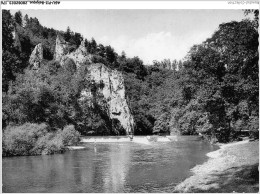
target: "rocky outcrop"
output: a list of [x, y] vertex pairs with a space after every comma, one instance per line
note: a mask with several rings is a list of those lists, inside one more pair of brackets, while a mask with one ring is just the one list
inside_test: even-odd
[[[134, 120], [126, 101], [125, 96], [125, 90], [124, 81], [122, 73], [116, 70], [112, 70], [104, 65], [102, 64], [95, 64], [91, 63], [91, 55], [88, 54], [83, 41], [77, 50], [73, 52], [66, 54], [67, 50], [66, 49], [69, 45], [58, 37], [57, 36], [55, 54], [55, 59], [60, 62], [62, 67], [67, 59], [72, 59], [78, 68], [83, 64], [87, 65], [88, 71], [86, 78], [91, 82], [101, 86], [97, 90], [97, 92], [102, 95], [102, 99], [96, 99], [100, 102], [97, 103], [104, 109], [111, 120], [118, 120], [120, 124], [123, 128], [127, 134], [132, 133], [134, 125]], [[86, 89], [81, 92], [81, 96], [79, 100], [83, 100], [87, 103], [91, 101], [85, 100], [95, 98], [95, 94], [90, 89]]]
[[54, 56], [55, 60], [60, 61], [61, 61], [62, 57], [64, 57], [68, 52], [68, 48], [69, 44], [66, 42], [58, 35], [56, 39], [55, 51], [55, 55]]
[[87, 54], [87, 52], [86, 48], [84, 44], [84, 41], [82, 41], [80, 46], [73, 52], [69, 53], [66, 57], [67, 57], [73, 60], [77, 66], [78, 67], [82, 64], [87, 63], [91, 63], [91, 55], [89, 54]]
[[36, 45], [30, 57], [29, 62], [32, 67], [32, 68], [37, 69], [39, 68], [41, 63], [43, 59], [43, 48], [41, 43], [37, 45]]
[[[122, 73], [116, 70], [112, 70], [102, 64], [91, 64], [88, 69], [89, 71], [90, 76], [90, 80], [93, 81], [98, 84], [102, 83], [102, 87], [99, 87], [98, 92], [100, 92], [104, 98], [106, 103], [107, 114], [109, 115], [110, 119], [117, 119], [125, 130], [127, 135], [128, 134], [132, 133], [132, 131], [134, 126], [134, 122], [133, 117], [131, 114], [125, 98], [125, 90], [124, 81]], [[89, 92], [91, 91], [83, 91], [82, 93], [82, 97], [85, 97], [84, 96], [88, 98], [90, 97]]]
[[59, 36], [58, 35], [56, 40], [55, 55], [55, 60], [60, 62], [61, 66], [65, 64], [65, 63], [68, 59], [72, 59], [78, 67], [82, 64], [87, 63], [91, 63], [91, 55], [87, 53], [87, 51], [84, 44], [84, 41], [82, 41], [80, 46], [74, 51], [73, 52], [69, 52], [70, 44], [65, 41]]

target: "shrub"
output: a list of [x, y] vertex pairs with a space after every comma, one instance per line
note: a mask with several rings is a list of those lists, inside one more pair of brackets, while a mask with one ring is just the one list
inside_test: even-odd
[[65, 126], [61, 134], [63, 144], [67, 146], [73, 145], [77, 144], [80, 140], [80, 133], [77, 131], [75, 129], [73, 125], [69, 125]]
[[61, 153], [65, 151], [65, 146], [69, 145], [73, 145], [78, 143], [80, 139], [80, 134], [75, 130], [73, 125], [66, 126], [63, 131], [61, 130], [54, 131], [50, 131], [49, 127], [45, 124], [38, 124], [26, 123], [20, 126], [9, 126], [4, 130], [3, 135], [3, 156], [10, 156], [33, 155], [41, 155], [50, 154]]
[[65, 145], [63, 144], [63, 140], [59, 134], [62, 132], [59, 131], [54, 134], [53, 138], [51, 138], [46, 142], [45, 149], [42, 150], [42, 154], [44, 155], [46, 154], [50, 154], [61, 153], [65, 151]]
[[18, 126], [8, 126], [5, 130], [3, 134], [3, 144], [2, 142], [3, 148], [3, 156], [28, 155], [31, 155], [31, 152], [35, 145], [39, 137], [46, 135], [48, 132], [48, 126], [45, 124], [37, 124], [25, 123], [24, 125]]
[[60, 130], [56, 132], [51, 132], [46, 134], [46, 135], [39, 138], [34, 147], [31, 153], [31, 155], [43, 155], [50, 154], [61, 153], [65, 151], [65, 147], [63, 144], [62, 137], [61, 139], [60, 132], [61, 134]]

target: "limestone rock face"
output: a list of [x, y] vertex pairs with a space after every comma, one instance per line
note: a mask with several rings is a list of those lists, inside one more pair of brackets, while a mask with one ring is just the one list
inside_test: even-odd
[[[85, 77], [96, 84], [101, 84], [102, 82], [102, 86], [96, 91], [103, 95], [103, 99], [99, 103], [106, 112], [110, 119], [117, 119], [125, 130], [126, 134], [132, 133], [134, 126], [134, 120], [126, 101], [125, 96], [125, 90], [124, 81], [122, 73], [116, 70], [112, 70], [104, 65], [102, 64], [93, 64], [91, 61], [91, 56], [92, 55], [88, 54], [83, 41], [77, 50], [73, 52], [65, 54], [68, 47], [68, 43], [64, 42], [57, 36], [55, 54], [55, 59], [60, 62], [61, 65], [63, 65], [67, 59], [72, 59], [78, 68], [83, 64], [87, 65], [88, 71], [88, 75]], [[81, 92], [81, 96], [79, 100], [88, 99], [94, 98], [94, 94], [88, 90], [84, 90]], [[86, 101], [87, 104], [90, 101]]]
[[103, 87], [99, 89], [99, 92], [103, 94], [105, 101], [106, 101], [107, 111], [108, 114], [111, 119], [117, 119], [125, 130], [127, 135], [128, 134], [133, 132], [132, 131], [134, 126], [134, 120], [132, 115], [131, 114], [125, 98], [125, 90], [124, 81], [122, 73], [116, 70], [112, 70], [102, 64], [93, 64], [88, 67], [91, 81], [93, 80], [96, 83], [102, 83]]
[[57, 37], [56, 41], [55, 54], [55, 60], [59, 61], [62, 67], [66, 61], [66, 60], [71, 59], [74, 61], [78, 68], [81, 64], [83, 64], [87, 62], [91, 63], [91, 55], [87, 53], [87, 51], [84, 44], [84, 41], [82, 41], [80, 46], [73, 52], [69, 52], [69, 43], [68, 43], [63, 40], [58, 36]]
[[36, 45], [30, 57], [29, 62], [31, 66], [35, 69], [38, 69], [43, 59], [43, 48], [41, 43], [37, 45]]
[[61, 39], [59, 35], [58, 35], [56, 39], [55, 52], [55, 60], [60, 61], [61, 61], [61, 58], [66, 55], [68, 47], [69, 46], [68, 43]]
[[84, 41], [82, 41], [80, 46], [73, 52], [68, 54], [67, 56], [68, 58], [73, 59], [73, 60], [77, 66], [78, 67], [82, 64], [86, 63], [87, 62], [91, 63], [91, 55], [89, 54], [87, 54], [87, 52], [86, 48], [84, 44]]

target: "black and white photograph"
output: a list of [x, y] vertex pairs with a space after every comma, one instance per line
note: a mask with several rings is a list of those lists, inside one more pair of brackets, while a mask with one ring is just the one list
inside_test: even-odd
[[42, 5], [34, 5], [29, 1], [1, 1], [2, 23], [2, 138], [2, 193], [259, 193], [259, 17], [259, 2], [247, 1], [242, 5], [237, 1], [205, 1], [205, 7], [195, 1], [148, 1], [113, 1], [42, 1]]

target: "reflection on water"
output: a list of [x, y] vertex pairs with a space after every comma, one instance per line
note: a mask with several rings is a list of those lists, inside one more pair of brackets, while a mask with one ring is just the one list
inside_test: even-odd
[[104, 192], [123, 192], [125, 181], [126, 175], [129, 169], [129, 162], [131, 158], [131, 153], [129, 147], [129, 145], [125, 146], [119, 144], [119, 146], [112, 146], [110, 150], [109, 157], [107, 161], [108, 167], [106, 172], [105, 173], [104, 181], [105, 183], [104, 188]]
[[186, 178], [191, 174], [189, 170], [195, 165], [201, 163], [206, 160], [206, 153], [217, 148], [205, 142], [199, 141], [193, 137], [189, 138], [185, 137], [176, 142], [154, 142], [148, 145], [130, 142], [118, 143], [109, 143], [85, 144], [86, 149], [82, 150], [70, 151], [64, 154], [47, 156], [41, 156], [19, 157], [3, 158], [3, 192], [171, 192], [176, 184]]

